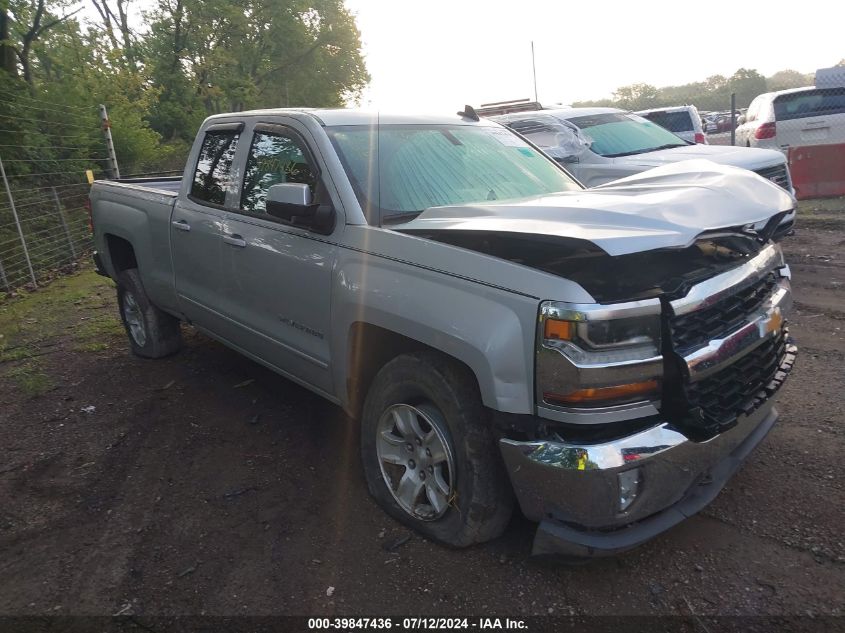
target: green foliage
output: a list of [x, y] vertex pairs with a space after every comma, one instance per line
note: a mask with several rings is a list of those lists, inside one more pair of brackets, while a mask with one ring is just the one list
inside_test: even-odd
[[645, 109], [656, 105], [660, 95], [658, 89], [650, 84], [640, 83], [618, 88], [614, 95], [614, 99], [620, 108], [629, 109]]
[[353, 19], [340, 0], [249, 0], [235, 4], [227, 0], [162, 0], [147, 15], [151, 30], [143, 48], [152, 83], [161, 88], [161, 95], [151, 114], [151, 124], [164, 138], [190, 140], [203, 118], [214, 113], [264, 107], [308, 106], [340, 106], [355, 99], [369, 80], [360, 50], [360, 35]]
[[[51, 147], [59, 135], [78, 149], [80, 157], [103, 151], [96, 108], [98, 103], [107, 104], [118, 161], [123, 173], [179, 168], [202, 119], [214, 113], [266, 107], [303, 106], [340, 106], [356, 99], [369, 80], [361, 51], [360, 34], [351, 15], [339, 0], [159, 0], [144, 15], [146, 29], [129, 28], [120, 18], [131, 0], [97, 0], [94, 5], [102, 19], [94, 25], [78, 21], [78, 4], [67, 0], [6, 0], [0, 3], [0, 21], [9, 32], [0, 72], [0, 131], [0, 144]], [[39, 148], [38, 158], [69, 158], [66, 154], [47, 155]], [[15, 120], [1, 118], [8, 111], [16, 113]]]
[[701, 82], [694, 82], [682, 85], [657, 88], [647, 83], [638, 83], [620, 87], [614, 93], [612, 99], [605, 99], [575, 102], [571, 105], [578, 107], [616, 107], [629, 110], [640, 110], [649, 108], [692, 104], [705, 111], [729, 110], [731, 92], [736, 93], [736, 104], [738, 108], [747, 107], [756, 96], [765, 92], [809, 85], [813, 84], [813, 74], [803, 74], [793, 70], [779, 71], [767, 79], [755, 70], [740, 68], [732, 76], [714, 75]]
[[775, 73], [766, 79], [767, 91], [776, 91], [813, 85], [814, 83], [814, 73], [805, 74], [792, 70], [784, 70]]

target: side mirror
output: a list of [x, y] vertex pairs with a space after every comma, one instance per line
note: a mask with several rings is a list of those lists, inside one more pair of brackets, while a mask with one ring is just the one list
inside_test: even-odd
[[560, 163], [567, 164], [576, 164], [580, 162], [579, 156], [573, 155], [568, 155], [558, 159]]
[[301, 183], [281, 183], [269, 187], [266, 200], [266, 212], [270, 215], [293, 224], [307, 226], [318, 232], [326, 234], [331, 233], [334, 227], [335, 213], [332, 205], [321, 205], [314, 203], [312, 194], [309, 185]]
[[269, 214], [282, 219], [290, 219], [295, 216], [308, 216], [313, 214], [313, 198], [309, 185], [300, 183], [283, 183], [270, 186], [267, 193], [266, 204], [266, 209]]
[[746, 116], [744, 115], [740, 115], [737, 119], [737, 125], [739, 125], [744, 124], [746, 120]]

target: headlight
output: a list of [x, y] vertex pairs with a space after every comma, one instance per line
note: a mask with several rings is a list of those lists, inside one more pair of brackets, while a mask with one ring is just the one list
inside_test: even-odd
[[652, 316], [643, 316], [605, 320], [560, 320], [567, 315], [576, 319], [583, 317], [583, 313], [571, 312], [561, 314], [559, 310], [554, 316], [548, 315], [544, 321], [544, 343], [552, 347], [559, 347], [565, 355], [577, 362], [592, 364], [610, 362], [621, 362], [651, 357], [658, 354], [660, 339], [660, 320]]
[[541, 306], [538, 333], [537, 388], [539, 398], [543, 403], [559, 407], [580, 408], [612, 407], [637, 402], [659, 400], [660, 379], [662, 375], [660, 302], [656, 299], [613, 305], [578, 305], [546, 301]]

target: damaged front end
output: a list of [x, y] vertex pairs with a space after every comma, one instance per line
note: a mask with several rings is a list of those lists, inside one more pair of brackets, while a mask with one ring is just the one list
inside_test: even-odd
[[576, 282], [595, 300], [592, 304], [550, 300], [539, 303], [535, 361], [535, 413], [518, 419], [498, 417], [501, 450], [524, 515], [540, 523], [534, 552], [590, 556], [622, 552], [656, 535], [708, 504], [777, 420], [773, 399], [793, 365], [796, 351], [790, 340], [784, 316], [791, 304], [789, 270], [774, 239], [793, 213], [795, 201], [786, 191], [750, 172], [700, 161], [654, 169], [611, 186], [532, 199], [429, 209], [397, 230], [489, 255]]
[[791, 304], [789, 273], [778, 245], [766, 244], [754, 256], [743, 255], [727, 270], [694, 283], [696, 276], [684, 278], [672, 291], [661, 287], [658, 296], [620, 303], [579, 305], [548, 301], [541, 303], [537, 339], [536, 372], [537, 433], [528, 439], [501, 439], [501, 449], [524, 514], [541, 523], [534, 553], [555, 552], [580, 556], [611, 554], [633, 547], [701, 509], [714, 498], [748, 453], [759, 443], [778, 418], [772, 401], [793, 365], [796, 351], [790, 340], [784, 316]]

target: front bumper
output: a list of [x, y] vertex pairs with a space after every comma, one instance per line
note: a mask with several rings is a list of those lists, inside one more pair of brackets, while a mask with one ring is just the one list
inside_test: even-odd
[[[759, 444], [776, 422], [778, 415], [770, 399], [751, 414], [740, 416], [735, 426], [705, 442], [694, 442], [668, 423], [661, 423], [627, 437], [600, 444], [580, 445], [557, 441], [528, 441], [500, 440], [500, 447], [522, 510], [529, 519], [540, 522], [532, 554], [557, 554], [580, 557], [611, 555], [625, 551], [647, 541], [701, 510], [712, 501], [751, 451]], [[635, 500], [624, 512], [620, 512], [619, 473], [638, 468], [639, 489]]]

